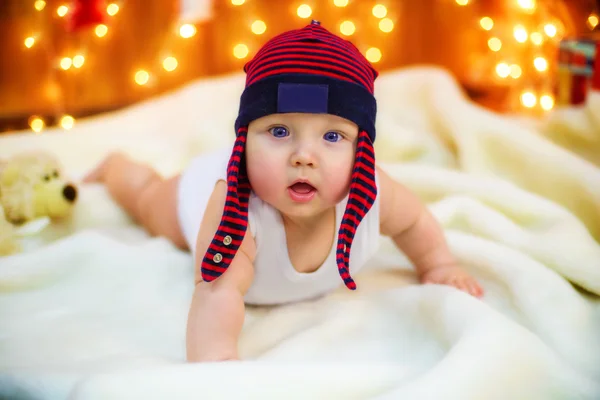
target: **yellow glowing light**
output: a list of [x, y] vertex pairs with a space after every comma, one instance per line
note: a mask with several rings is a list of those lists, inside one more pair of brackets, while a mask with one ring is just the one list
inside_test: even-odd
[[492, 29], [494, 25], [492, 18], [486, 16], [480, 19], [480, 25], [483, 29], [488, 31]]
[[306, 4], [301, 4], [297, 9], [297, 15], [301, 18], [307, 18], [311, 16], [312, 12], [312, 10], [310, 6]]
[[384, 18], [387, 14], [387, 9], [384, 5], [378, 4], [372, 8], [372, 14], [377, 18]]
[[264, 21], [260, 20], [257, 20], [253, 22], [251, 26], [251, 31], [255, 34], [259, 35], [264, 33], [266, 31], [267, 27]]
[[75, 55], [72, 60], [72, 63], [75, 68], [79, 68], [83, 65], [85, 61], [85, 57], [83, 55], [77, 54], [79, 55]]
[[340, 32], [344, 35], [348, 36], [352, 35], [355, 31], [355, 26], [353, 22], [349, 21], [343, 21], [340, 25]]
[[597, 14], [591, 13], [593, 14], [590, 14], [587, 20], [587, 23], [590, 29], [594, 30], [599, 23], [599, 18]]
[[522, 8], [526, 10], [534, 10], [536, 6], [536, 1], [534, 0], [518, 0], [518, 5]]
[[36, 0], [34, 4], [35, 9], [39, 11], [41, 11], [45, 8], [46, 4], [47, 3], [43, 0]]
[[521, 94], [520, 98], [521, 102], [525, 107], [530, 108], [534, 107], [537, 103], [537, 99], [535, 94], [529, 91], [526, 91]]
[[516, 64], [512, 64], [510, 67], [510, 76], [514, 79], [518, 79], [522, 74], [522, 70], [520, 66]]
[[469, 1], [470, 0], [456, 0], [456, 3], [460, 6], [464, 6], [468, 5]]
[[27, 37], [24, 42], [24, 44], [27, 48], [31, 48], [35, 43], [35, 38], [33, 37]]
[[488, 45], [491, 50], [495, 52], [499, 51], [501, 49], [502, 45], [502, 43], [500, 39], [496, 37], [493, 37], [488, 40]]
[[244, 44], [237, 44], [233, 49], [233, 53], [236, 58], [241, 59], [242, 59], [248, 56], [249, 52], [249, 51], [248, 47]]
[[64, 115], [60, 120], [60, 124], [64, 129], [69, 130], [74, 126], [75, 120], [72, 116], [68, 115]]
[[104, 37], [107, 33], [108, 31], [108, 27], [107, 26], [103, 24], [100, 24], [96, 26], [95, 31], [96, 36], [102, 38], [100, 37]]
[[513, 30], [513, 34], [515, 38], [519, 43], [523, 43], [527, 41], [528, 35], [528, 33], [526, 29], [521, 25], [516, 25]]
[[182, 24], [179, 30], [179, 35], [183, 38], [190, 38], [194, 36], [196, 34], [197, 30], [195, 26], [191, 24]]
[[509, 65], [506, 63], [503, 62], [496, 65], [496, 69], [495, 69], [498, 76], [502, 78], [505, 78], [509, 76], [511, 70]]
[[338, 7], [344, 7], [348, 5], [349, 1], [347, 0], [334, 0], [334, 5]]
[[541, 107], [545, 110], [550, 110], [553, 108], [554, 104], [554, 98], [550, 95], [544, 95], [540, 97], [540, 103]]
[[392, 31], [394, 27], [394, 23], [391, 19], [387, 18], [383, 18], [379, 23], [379, 29], [383, 32], [384, 32], [388, 33]]
[[544, 31], [548, 37], [552, 37], [556, 36], [557, 32], [557, 27], [554, 25], [549, 23], [544, 26]]
[[169, 56], [164, 59], [162, 64], [164, 69], [169, 72], [170, 72], [174, 71], [177, 67], [178, 66], [178, 62], [176, 58], [171, 56]]
[[533, 32], [532, 34], [531, 32], [530, 38], [533, 44], [538, 46], [542, 44], [543, 42], [543, 36], [541, 33], [537, 32]]
[[40, 118], [36, 116], [32, 116], [29, 121], [30, 126], [33, 131], [38, 133], [41, 132], [45, 125], [44, 121]]
[[382, 56], [380, 49], [373, 47], [372, 47], [367, 50], [365, 55], [368, 61], [375, 63], [381, 60]]
[[61, 59], [60, 63], [60, 67], [64, 70], [69, 70], [72, 65], [72, 59], [68, 57], [65, 57]]
[[237, 6], [243, 5], [245, 2], [245, 0], [231, 0], [232, 5]]
[[62, 5], [57, 8], [57, 14], [59, 17], [63, 17], [68, 13], [69, 9], [67, 6], [63, 5]]
[[134, 78], [136, 83], [139, 85], [145, 85], [149, 80], [150, 76], [148, 72], [144, 70], [138, 70], [135, 74]]
[[112, 3], [108, 5], [106, 10], [108, 15], [113, 16], [117, 14], [119, 10], [119, 6], [117, 4], [113, 3]]
[[546, 71], [548, 68], [548, 64], [547, 60], [543, 57], [536, 57], [534, 60], [534, 65], [537, 70], [541, 72]]

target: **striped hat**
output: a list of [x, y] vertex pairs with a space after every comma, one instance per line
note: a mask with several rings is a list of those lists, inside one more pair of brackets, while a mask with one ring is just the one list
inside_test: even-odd
[[375, 134], [376, 101], [374, 95], [374, 81], [379, 74], [353, 44], [334, 35], [322, 27], [317, 20], [301, 29], [288, 31], [269, 40], [245, 66], [246, 78], [245, 89], [241, 96], [239, 111], [235, 126], [237, 136], [227, 170], [227, 195], [222, 218], [218, 229], [202, 261], [201, 270], [203, 280], [209, 282], [214, 280], [227, 270], [241, 244], [248, 225], [248, 205], [251, 188], [246, 172], [244, 154], [248, 124], [261, 117], [277, 113], [325, 113], [340, 116], [357, 124], [359, 128], [356, 157], [351, 178], [348, 201], [338, 234], [336, 260], [341, 277], [348, 288], [353, 290], [357, 287], [350, 275], [349, 266], [350, 251], [356, 230], [361, 221], [372, 206], [377, 195], [375, 180], [375, 159], [373, 145]]

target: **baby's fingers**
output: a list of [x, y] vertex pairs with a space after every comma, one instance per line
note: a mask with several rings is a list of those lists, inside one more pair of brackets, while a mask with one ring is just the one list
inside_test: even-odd
[[476, 280], [472, 278], [471, 277], [468, 281], [468, 285], [470, 289], [470, 293], [477, 297], [482, 297], [483, 295], [483, 290], [482, 288]]
[[483, 295], [483, 291], [481, 287], [479, 285], [473, 278], [469, 277], [467, 278], [463, 278], [461, 281], [461, 290], [463, 290], [468, 293], [476, 297], [480, 297]]
[[448, 280], [447, 284], [455, 287], [460, 290], [473, 296], [478, 297], [478, 292], [477, 287], [475, 283], [471, 278], [467, 277], [453, 277]]
[[458, 289], [465, 292], [470, 293], [470, 289], [466, 279], [464, 278], [456, 278], [452, 280], [451, 284], [457, 288]]

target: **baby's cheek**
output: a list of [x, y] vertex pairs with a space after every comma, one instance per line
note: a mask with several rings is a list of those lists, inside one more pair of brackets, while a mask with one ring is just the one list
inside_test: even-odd
[[345, 166], [341, 164], [336, 164], [328, 166], [326, 176], [324, 180], [324, 187], [327, 188], [327, 198], [336, 203], [344, 199], [348, 192], [352, 170], [352, 166], [349, 164]]
[[255, 154], [247, 163], [248, 175], [254, 192], [261, 198], [268, 198], [270, 194], [277, 192], [277, 188], [281, 185], [283, 171], [281, 165], [275, 160], [268, 157]]

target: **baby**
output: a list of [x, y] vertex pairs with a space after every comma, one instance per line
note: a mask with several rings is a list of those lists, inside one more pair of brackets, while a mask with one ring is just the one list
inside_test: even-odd
[[189, 312], [187, 338], [187, 361], [217, 361], [238, 359], [237, 344], [244, 320], [245, 304], [274, 305], [311, 299], [331, 292], [343, 283], [351, 290], [357, 289], [352, 277], [377, 250], [380, 235], [388, 235], [412, 262], [421, 282], [451, 285], [478, 297], [483, 294], [480, 285], [459, 266], [447, 247], [441, 228], [417, 197], [376, 167], [374, 151], [376, 104], [373, 84], [378, 74], [353, 44], [334, 35], [315, 21], [303, 28], [286, 32], [269, 40], [245, 66], [246, 86], [241, 98], [233, 149], [200, 156], [180, 175], [165, 180], [149, 167], [135, 162], [119, 154], [111, 154], [85, 178], [89, 182], [103, 182], [115, 200], [151, 234], [167, 237], [177, 246], [192, 251], [196, 261], [195, 288]]

